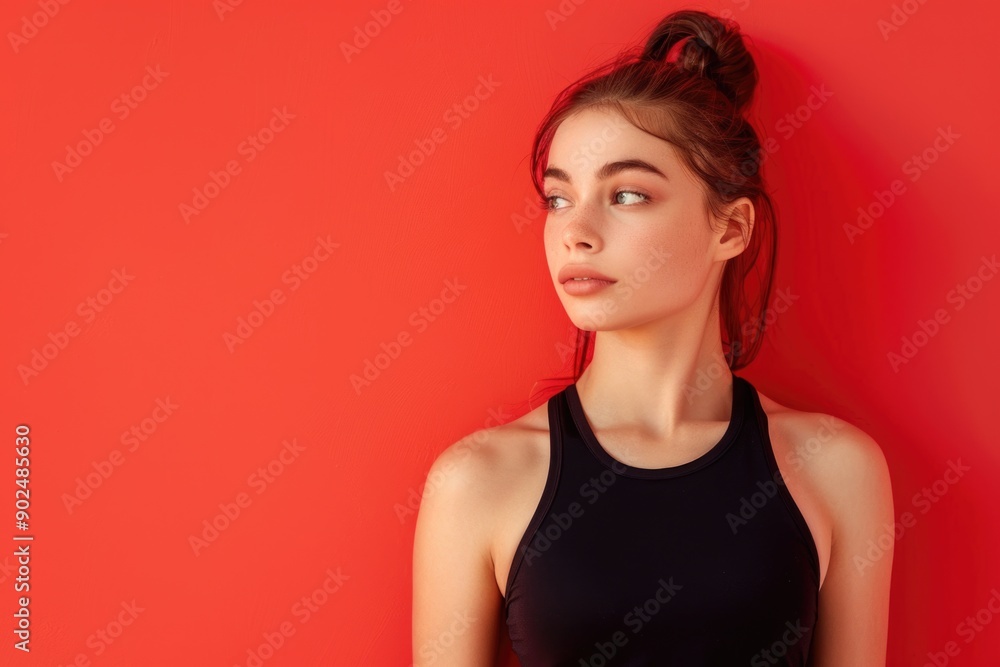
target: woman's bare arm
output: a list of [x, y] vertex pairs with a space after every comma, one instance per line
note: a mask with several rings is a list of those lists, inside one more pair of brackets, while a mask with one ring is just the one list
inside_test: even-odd
[[466, 438], [452, 445], [438, 456], [429, 471], [416, 523], [413, 558], [413, 607], [412, 644], [414, 667], [493, 667], [498, 648], [499, 618], [503, 599], [497, 587], [492, 559], [490, 538], [494, 515], [491, 511], [490, 473], [494, 463], [489, 448], [467, 446], [470, 439]]
[[815, 667], [838, 667], [845, 665], [860, 667], [884, 667], [886, 661], [890, 584], [894, 542], [892, 526], [895, 519], [889, 469], [882, 450], [872, 438], [852, 425], [842, 422], [846, 425], [838, 437], [823, 445], [828, 452], [816, 466], [814, 472], [834, 518], [830, 559], [827, 575], [820, 593], [819, 616], [813, 653]]

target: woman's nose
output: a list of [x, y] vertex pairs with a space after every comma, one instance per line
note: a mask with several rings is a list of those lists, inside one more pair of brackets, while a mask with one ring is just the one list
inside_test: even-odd
[[593, 249], [598, 249], [601, 242], [600, 238], [601, 218], [602, 213], [597, 205], [590, 203], [581, 203], [569, 211], [562, 236], [564, 244], [571, 250], [579, 247]]

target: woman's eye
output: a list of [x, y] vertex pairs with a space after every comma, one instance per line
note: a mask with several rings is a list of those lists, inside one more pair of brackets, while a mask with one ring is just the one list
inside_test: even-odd
[[[622, 189], [615, 192], [613, 196], [613, 203], [630, 206], [644, 203], [648, 201], [649, 197], [643, 193], [635, 191]], [[555, 200], [565, 199], [557, 195], [550, 195], [542, 199], [540, 203], [546, 210], [556, 210], [565, 207], [556, 205]], [[629, 197], [637, 198], [630, 201]], [[625, 199], [621, 199], [624, 195]]]
[[542, 201], [542, 205], [549, 210], [554, 210], [561, 207], [555, 206], [553, 200], [560, 199], [564, 199], [557, 195], [546, 196]]
[[645, 194], [639, 192], [628, 190], [620, 190], [615, 193], [614, 197], [616, 203], [624, 204], [628, 205], [630, 203], [626, 201], [621, 201], [620, 197], [623, 195], [643, 198], [631, 203], [642, 203], [649, 199]]

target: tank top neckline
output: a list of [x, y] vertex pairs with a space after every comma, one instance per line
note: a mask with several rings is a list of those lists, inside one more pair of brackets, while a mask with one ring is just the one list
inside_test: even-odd
[[732, 373], [732, 401], [730, 418], [727, 429], [719, 441], [705, 453], [695, 459], [680, 465], [657, 468], [647, 468], [630, 466], [614, 458], [601, 444], [592, 429], [586, 417], [575, 383], [567, 385], [564, 395], [570, 414], [578, 432], [589, 450], [600, 462], [617, 474], [640, 479], [662, 479], [673, 478], [692, 473], [707, 466], [721, 457], [737, 438], [744, 420], [744, 409], [747, 398], [745, 380]]

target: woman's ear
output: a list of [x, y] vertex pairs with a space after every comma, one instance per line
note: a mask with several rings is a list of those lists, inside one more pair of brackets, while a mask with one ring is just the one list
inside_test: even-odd
[[725, 228], [720, 239], [720, 243], [729, 253], [725, 259], [739, 254], [748, 246], [753, 230], [755, 218], [755, 211], [752, 201], [746, 197], [740, 197], [726, 206]]

